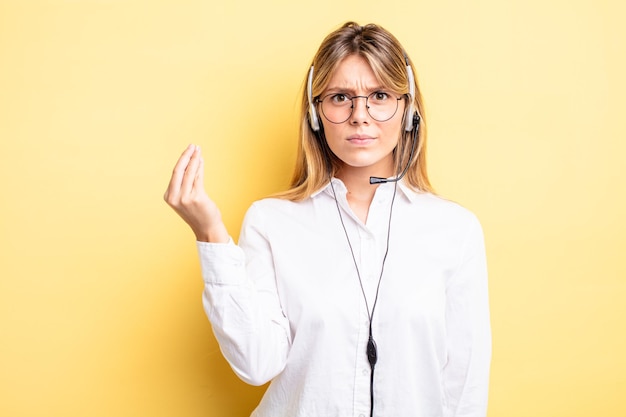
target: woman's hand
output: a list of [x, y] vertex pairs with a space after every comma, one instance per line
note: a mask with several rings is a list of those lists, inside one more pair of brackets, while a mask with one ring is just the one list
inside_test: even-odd
[[225, 243], [229, 241], [229, 235], [222, 221], [221, 214], [215, 203], [209, 198], [204, 189], [203, 179], [204, 169], [204, 163], [199, 146], [195, 145], [190, 145], [183, 153], [174, 168], [170, 182], [164, 196], [165, 201], [169, 204], [192, 229], [198, 241]]

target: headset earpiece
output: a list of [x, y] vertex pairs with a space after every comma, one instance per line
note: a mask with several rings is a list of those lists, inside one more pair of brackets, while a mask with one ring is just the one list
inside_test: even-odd
[[409, 132], [413, 130], [414, 124], [414, 113], [416, 114], [418, 113], [414, 110], [415, 90], [415, 81], [413, 72], [411, 67], [409, 63], [407, 55], [405, 53], [405, 61], [408, 80], [409, 86], [409, 101], [406, 109], [405, 118], [405, 131]]
[[309, 122], [311, 127], [314, 132], [319, 132], [320, 128], [319, 117], [318, 119], [317, 111], [314, 104], [312, 96], [312, 85], [314, 70], [314, 66], [311, 66], [308, 77], [307, 86], [307, 94], [309, 106]]

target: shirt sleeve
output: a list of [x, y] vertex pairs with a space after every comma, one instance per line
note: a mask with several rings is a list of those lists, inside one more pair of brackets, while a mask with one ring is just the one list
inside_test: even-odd
[[261, 213], [253, 206], [247, 213], [243, 223], [239, 246], [235, 245], [232, 240], [226, 244], [197, 242], [204, 284], [203, 305], [223, 354], [236, 374], [247, 383], [254, 385], [261, 385], [272, 379], [284, 369], [290, 344], [289, 324], [281, 308], [276, 286], [271, 249], [264, 232]]
[[467, 234], [458, 266], [448, 283], [446, 291], [446, 314], [447, 360], [444, 370], [443, 379], [446, 398], [446, 417], [486, 417], [489, 375], [491, 355], [491, 338], [486, 260], [483, 234], [482, 229], [477, 219], [473, 218]]

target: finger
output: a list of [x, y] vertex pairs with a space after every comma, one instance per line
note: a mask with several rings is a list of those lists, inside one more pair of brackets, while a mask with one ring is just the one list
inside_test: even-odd
[[172, 174], [168, 188], [165, 195], [177, 195], [180, 191], [181, 184], [188, 164], [195, 149], [195, 145], [190, 144], [181, 155], [174, 168]]
[[198, 169], [196, 173], [196, 177], [194, 187], [194, 191], [203, 191], [204, 189], [204, 158], [200, 157], [199, 165]]
[[201, 154], [200, 147], [196, 145], [188, 164], [185, 170], [180, 189], [180, 196], [188, 196], [192, 192], [196, 178], [198, 169], [200, 164]]

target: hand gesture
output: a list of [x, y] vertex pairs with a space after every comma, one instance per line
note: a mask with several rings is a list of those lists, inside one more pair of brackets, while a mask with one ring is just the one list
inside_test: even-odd
[[199, 145], [190, 145], [182, 154], [174, 168], [170, 182], [164, 196], [165, 201], [170, 205], [191, 228], [198, 241], [225, 243], [230, 239], [222, 220], [221, 214], [217, 206], [205, 192], [203, 182], [204, 164]]

